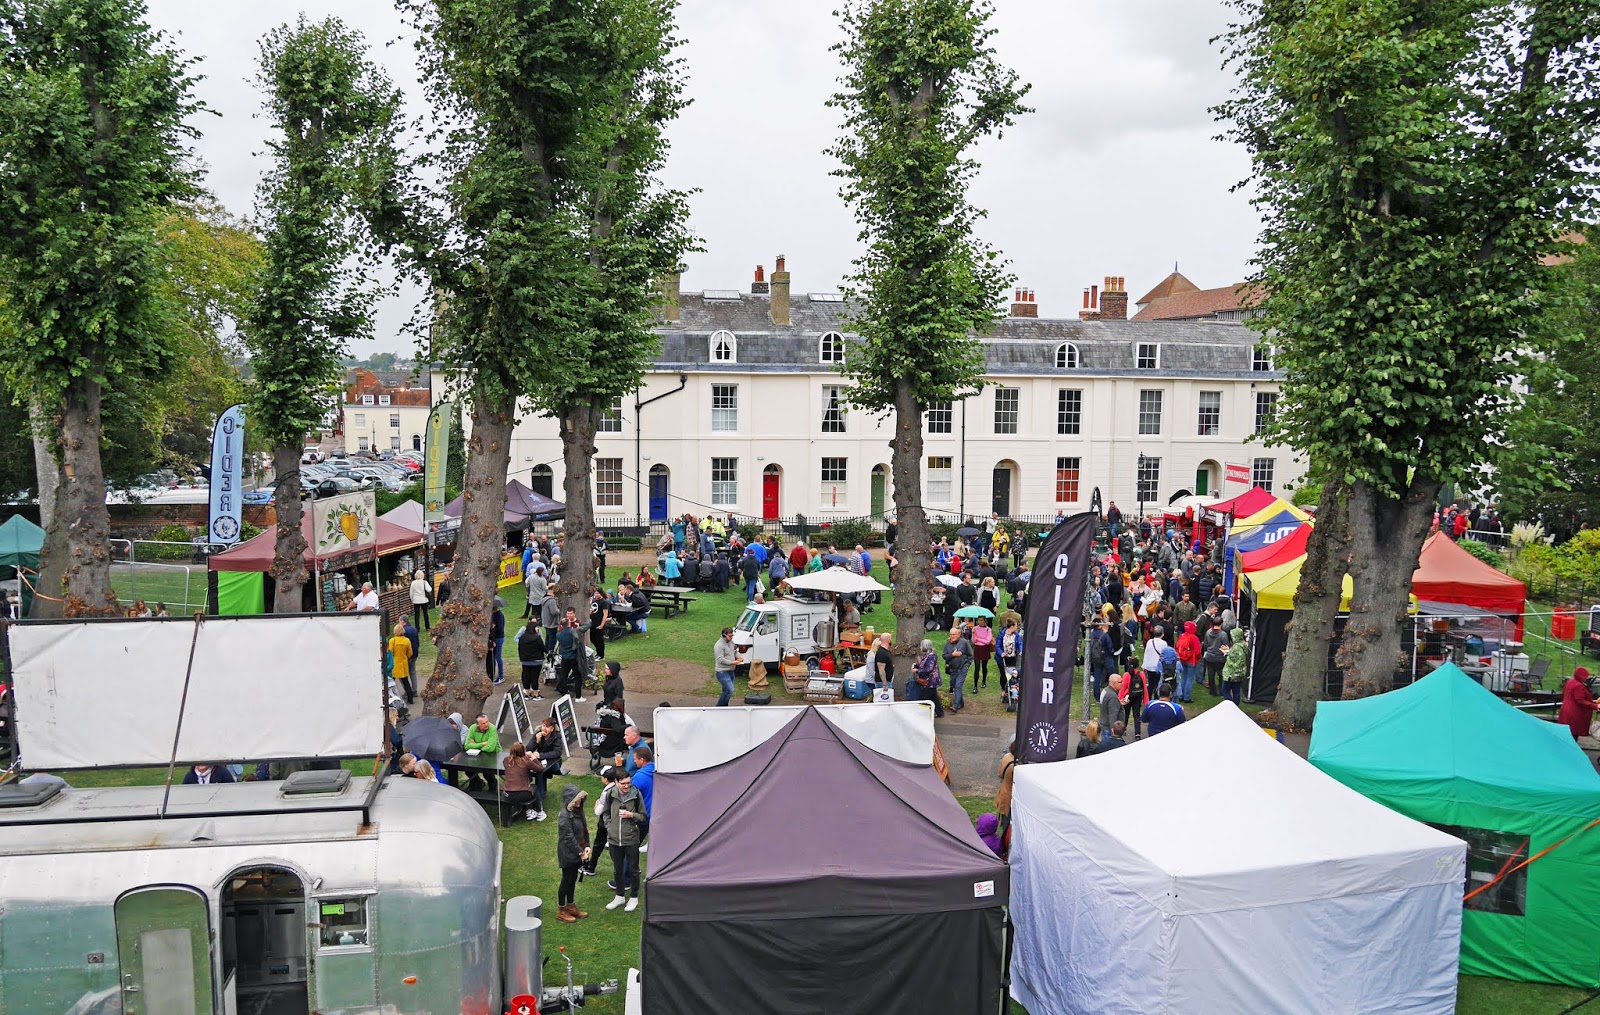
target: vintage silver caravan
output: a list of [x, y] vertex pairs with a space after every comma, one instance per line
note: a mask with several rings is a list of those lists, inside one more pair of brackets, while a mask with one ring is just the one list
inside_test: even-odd
[[[499, 842], [480, 805], [451, 788], [419, 780], [356, 778], [342, 770], [298, 772], [281, 781], [72, 789], [59, 779], [33, 778], [0, 787], [0, 1013], [27, 1015], [500, 1014]], [[15, 744], [22, 769], [74, 780], [79, 770], [152, 766], [180, 776], [194, 764], [383, 758], [386, 745], [379, 617], [367, 615], [140, 620], [47, 621], [6, 625], [15, 691]]]
[[22, 1015], [302, 1015], [306, 1013], [499, 1013], [499, 844], [492, 824], [475, 801], [446, 786], [409, 779], [350, 779], [345, 772], [302, 772], [283, 782], [173, 786], [165, 818], [161, 818], [162, 786], [74, 790], [46, 782], [0, 786], [0, 1011]]

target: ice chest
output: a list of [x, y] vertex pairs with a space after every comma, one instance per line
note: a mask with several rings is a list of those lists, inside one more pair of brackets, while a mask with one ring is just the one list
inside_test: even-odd
[[844, 697], [850, 700], [862, 701], [870, 699], [872, 695], [873, 685], [868, 681], [846, 678], [844, 682]]

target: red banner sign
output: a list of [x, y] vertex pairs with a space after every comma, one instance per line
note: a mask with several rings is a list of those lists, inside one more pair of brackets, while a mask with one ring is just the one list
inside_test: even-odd
[[1251, 471], [1249, 466], [1230, 463], [1226, 465], [1225, 482], [1236, 483], [1248, 486], [1251, 482]]

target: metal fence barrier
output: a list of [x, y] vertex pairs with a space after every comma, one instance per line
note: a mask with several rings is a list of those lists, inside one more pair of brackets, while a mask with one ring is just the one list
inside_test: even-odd
[[126, 608], [141, 600], [153, 612], [162, 604], [173, 614], [186, 614], [206, 610], [208, 593], [208, 557], [227, 547], [197, 541], [181, 542], [111, 539], [111, 582], [120, 604]]

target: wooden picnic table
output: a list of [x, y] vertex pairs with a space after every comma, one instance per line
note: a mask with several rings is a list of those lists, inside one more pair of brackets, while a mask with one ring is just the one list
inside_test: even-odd
[[696, 590], [690, 587], [657, 585], [641, 589], [652, 605], [660, 606], [666, 618], [681, 612], [686, 612], [689, 606], [696, 598], [693, 594]]
[[[494, 810], [503, 824], [509, 824], [501, 792], [504, 763], [510, 752], [503, 750], [494, 755], [480, 754], [473, 757], [462, 750], [438, 766], [447, 776], [448, 784]], [[477, 775], [487, 781], [487, 789], [468, 789], [461, 783], [463, 776]]]

